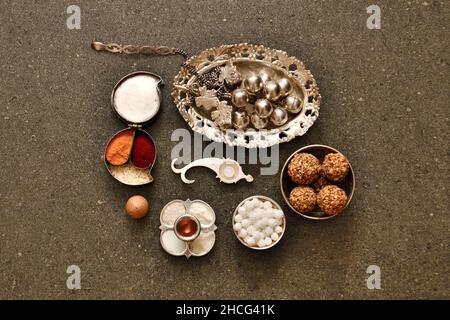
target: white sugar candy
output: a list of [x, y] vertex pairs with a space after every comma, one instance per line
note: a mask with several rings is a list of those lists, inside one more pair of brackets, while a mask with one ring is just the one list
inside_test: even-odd
[[244, 238], [248, 235], [247, 230], [245, 229], [241, 229], [239, 232], [239, 237]]
[[262, 248], [266, 246], [265, 241], [262, 239], [257, 242], [258, 247]]
[[246, 219], [242, 220], [241, 225], [242, 223], [242, 227], [246, 228], [250, 226], [251, 222], [249, 221], [251, 220]]
[[256, 242], [254, 238], [252, 237], [247, 237], [245, 241], [249, 246], [255, 246]]
[[273, 217], [277, 219], [282, 219], [284, 216], [283, 212], [281, 210], [277, 209], [274, 212]]
[[272, 236], [270, 235], [274, 232], [273, 228], [269, 227], [266, 227], [264, 230], [265, 235], [268, 236]]
[[276, 227], [277, 225], [277, 221], [273, 218], [269, 218], [268, 221], [268, 225], [271, 227]]
[[272, 243], [272, 239], [270, 237], [266, 237], [264, 241], [264, 242], [266, 246], [270, 246]]

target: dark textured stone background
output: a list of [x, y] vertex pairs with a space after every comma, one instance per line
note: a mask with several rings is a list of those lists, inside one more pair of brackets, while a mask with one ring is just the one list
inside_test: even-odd
[[[448, 39], [449, 1], [443, 1], [130, 1], [3, 1], [0, 17], [1, 27], [0, 168], [0, 298], [381, 298], [449, 298], [449, 201], [447, 192], [449, 173], [449, 50]], [[210, 47], [230, 43], [251, 42], [285, 50], [303, 60], [316, 77], [323, 97], [320, 118], [306, 135], [280, 147], [281, 163], [296, 149], [308, 144], [321, 143], [336, 147], [348, 156], [356, 170], [357, 192], [351, 205], [340, 218], [324, 222], [310, 222], [286, 210], [288, 227], [282, 242], [269, 252], [250, 252], [235, 239], [230, 226], [231, 211], [244, 197], [263, 193], [282, 203], [277, 176], [258, 176], [260, 166], [248, 164], [245, 169], [257, 177], [253, 184], [221, 185], [208, 170], [194, 170], [195, 184], [187, 187], [170, 169], [171, 133], [175, 128], [188, 128], [177, 111], [170, 96], [171, 82], [182, 62], [180, 57], [128, 57], [97, 53], [89, 48], [93, 38], [124, 43], [157, 44], [180, 47], [193, 54]], [[102, 154], [106, 141], [124, 125], [111, 112], [110, 93], [116, 81], [124, 75], [135, 70], [149, 70], [161, 75], [166, 82], [162, 112], [156, 122], [147, 128], [157, 141], [160, 154], [154, 172], [156, 181], [149, 186], [137, 188], [123, 186], [111, 178], [104, 168]], [[202, 198], [216, 209], [218, 229], [216, 247], [207, 257], [189, 260], [168, 256], [159, 246], [159, 212], [164, 204], [175, 198]], [[123, 207], [127, 197], [136, 193], [144, 194], [151, 201], [151, 213], [145, 221], [132, 221], [124, 214]], [[80, 265], [82, 272], [82, 291], [70, 292], [66, 287], [66, 267], [71, 264]], [[66, 6], [78, 3], [82, 11], [82, 30], [67, 30], [66, 25]], [[382, 273], [382, 290], [369, 291], [366, 287], [366, 268], [372, 264], [380, 265]], [[382, 9], [382, 30], [366, 29], [366, 6], [377, 3]]]

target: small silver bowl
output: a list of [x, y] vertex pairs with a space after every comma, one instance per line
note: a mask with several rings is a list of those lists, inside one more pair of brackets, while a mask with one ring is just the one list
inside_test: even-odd
[[[287, 168], [289, 163], [296, 153], [308, 153], [317, 157], [321, 163], [326, 155], [330, 153], [343, 153], [331, 147], [317, 144], [318, 145], [312, 145], [306, 146], [294, 152], [286, 161], [281, 171], [280, 178], [280, 184], [281, 192], [286, 203], [293, 211], [307, 219], [316, 220], [328, 220], [342, 214], [342, 212], [334, 215], [328, 215], [321, 211], [318, 205], [312, 212], [302, 213], [293, 208], [289, 201], [290, 192], [298, 185], [290, 179]], [[348, 206], [352, 199], [355, 189], [355, 177], [352, 166], [349, 161], [349, 172], [344, 180], [334, 184], [344, 190], [347, 195], [347, 203], [343, 210]]]
[[[201, 230], [201, 226], [200, 222], [197, 217], [194, 216], [189, 214], [184, 214], [177, 218], [174, 224], [174, 230], [175, 234], [180, 240], [185, 241], [192, 241], [196, 239], [200, 234]], [[179, 233], [178, 226], [178, 225], [181, 221], [186, 219], [190, 220], [194, 222], [196, 226], [196, 230], [195, 233], [189, 236], [185, 236]]]
[[238, 213], [238, 209], [247, 201], [256, 198], [263, 201], [268, 201], [272, 203], [272, 207], [276, 209], [282, 210], [281, 206], [276, 202], [272, 199], [268, 197], [260, 195], [255, 195], [247, 198], [242, 201], [239, 204], [234, 211], [232, 218], [232, 225], [233, 231], [235, 235], [240, 242], [247, 247], [251, 249], [258, 250], [265, 250], [271, 248], [277, 244], [281, 239], [283, 236], [285, 232], [286, 226], [286, 221], [285, 216], [283, 211], [283, 213], [283, 222], [282, 227], [283, 231], [282, 232], [279, 236], [279, 238], [270, 245], [265, 247], [251, 246], [248, 245], [238, 234], [234, 229], [233, 227], [235, 223], [235, 217]]

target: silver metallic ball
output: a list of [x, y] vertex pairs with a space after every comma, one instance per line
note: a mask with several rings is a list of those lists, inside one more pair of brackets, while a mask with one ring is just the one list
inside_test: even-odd
[[233, 126], [238, 129], [245, 129], [248, 125], [250, 121], [249, 117], [245, 111], [235, 111], [234, 113], [233, 111], [232, 118]]
[[264, 86], [264, 90], [265, 96], [268, 100], [273, 101], [277, 101], [280, 97], [280, 88], [277, 82], [272, 80], [270, 81], [268, 81]]
[[273, 110], [272, 105], [267, 99], [258, 99], [255, 103], [255, 111], [258, 116], [262, 118], [265, 118], [269, 117]]
[[262, 118], [257, 115], [258, 114], [252, 114], [251, 117], [251, 121], [253, 125], [256, 129], [262, 129], [266, 127], [269, 121], [269, 119], [267, 118]]
[[283, 105], [283, 106], [288, 112], [293, 113], [299, 113], [302, 109], [302, 104], [301, 100], [297, 97], [292, 95], [290, 95], [284, 100]]
[[277, 126], [281, 126], [287, 122], [288, 118], [288, 114], [286, 110], [282, 108], [278, 107], [274, 109], [270, 117], [271, 122], [275, 125]]
[[254, 94], [260, 91], [263, 87], [263, 82], [261, 78], [257, 75], [253, 74], [244, 79], [244, 86], [246, 90], [250, 93]]
[[249, 96], [248, 95], [247, 91], [244, 89], [235, 89], [232, 93], [232, 102], [236, 107], [241, 108], [245, 107], [248, 103]]
[[265, 71], [261, 71], [259, 74], [259, 76], [264, 84], [271, 80], [271, 78], [269, 74]]
[[292, 90], [292, 86], [290, 81], [286, 78], [281, 78], [283, 79], [278, 80], [278, 84], [280, 88], [280, 96], [284, 97], [290, 94]]

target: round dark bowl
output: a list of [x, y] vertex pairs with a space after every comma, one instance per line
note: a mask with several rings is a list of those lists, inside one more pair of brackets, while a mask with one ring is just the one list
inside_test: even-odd
[[[292, 181], [288, 175], [287, 168], [289, 163], [295, 154], [300, 153], [309, 153], [317, 157], [321, 163], [326, 155], [330, 153], [342, 153], [331, 147], [323, 145], [308, 145], [294, 152], [286, 161], [282, 169], [280, 176], [280, 184], [281, 192], [286, 203], [294, 212], [308, 219], [315, 220], [326, 220], [335, 217], [343, 212], [335, 215], [328, 215], [321, 211], [318, 205], [312, 212], [302, 213], [292, 207], [289, 201], [289, 194], [298, 185]], [[347, 207], [353, 196], [355, 188], [355, 178], [352, 166], [349, 162], [350, 169], [346, 177], [343, 181], [333, 183], [344, 190], [348, 198], [346, 206]]]

